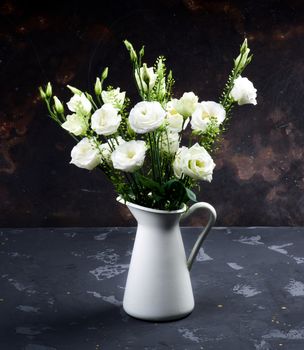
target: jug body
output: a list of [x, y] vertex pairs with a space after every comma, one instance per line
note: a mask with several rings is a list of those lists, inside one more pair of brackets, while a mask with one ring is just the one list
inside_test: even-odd
[[[185, 204], [182, 209], [171, 211], [158, 210], [144, 207], [133, 203], [127, 202], [118, 197], [119, 202], [127, 205], [137, 222], [137, 230], [124, 294], [123, 305], [124, 310], [130, 315], [140, 319], [152, 321], [167, 321], [182, 318], [191, 313], [194, 307], [194, 300], [189, 271], [190, 271], [202, 244], [209, 233], [216, 220], [216, 212], [211, 204], [204, 202], [198, 202], [187, 208]], [[209, 214], [208, 222], [198, 237], [187, 259], [185, 253], [179, 225], [180, 220], [187, 217], [199, 209], [207, 210]]]
[[166, 321], [181, 318], [191, 313], [194, 307], [194, 299], [188, 267], [179, 225], [181, 215], [185, 212], [185, 208], [180, 210], [168, 212], [160, 210], [145, 208], [135, 204], [127, 203], [129, 209], [137, 221], [138, 225], [127, 280], [124, 296], [123, 305], [124, 310], [130, 315], [137, 318], [154, 321]]

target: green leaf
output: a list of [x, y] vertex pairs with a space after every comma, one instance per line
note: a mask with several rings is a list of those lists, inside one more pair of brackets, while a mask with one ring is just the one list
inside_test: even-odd
[[181, 199], [183, 201], [185, 200], [186, 194], [186, 190], [185, 186], [181, 181], [174, 179], [167, 181], [163, 186], [165, 193], [167, 197], [170, 201], [173, 200]]
[[188, 199], [194, 202], [197, 202], [196, 194], [191, 190], [188, 188], [186, 188], [186, 192]]
[[141, 185], [147, 189], [151, 190], [153, 192], [161, 193], [162, 191], [162, 189], [159, 183], [153, 180], [138, 173], [133, 174], [136, 178], [138, 182], [140, 182]]

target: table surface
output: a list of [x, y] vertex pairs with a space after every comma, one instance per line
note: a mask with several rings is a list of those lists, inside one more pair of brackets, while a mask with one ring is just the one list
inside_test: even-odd
[[[191, 315], [181, 320], [163, 323], [144, 322], [130, 317], [122, 310], [122, 300], [135, 233], [135, 228], [80, 228], [40, 229], [0, 229], [0, 350], [60, 350], [139, 349], [143, 350], [162, 349], [270, 350], [275, 349], [304, 350], [304, 228], [217, 228], [213, 229], [200, 252], [191, 272], [191, 276], [196, 306]], [[186, 251], [189, 252], [199, 232], [199, 228], [183, 228], [182, 232]]]

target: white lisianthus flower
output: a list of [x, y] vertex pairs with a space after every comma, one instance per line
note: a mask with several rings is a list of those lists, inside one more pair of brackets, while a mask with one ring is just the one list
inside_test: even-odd
[[102, 99], [105, 104], [109, 103], [111, 104], [115, 107], [121, 108], [122, 107], [124, 103], [125, 97], [126, 92], [120, 92], [120, 88], [118, 86], [118, 88], [107, 91], [102, 91], [101, 94]]
[[94, 112], [91, 118], [91, 126], [94, 131], [99, 135], [104, 135], [106, 136], [114, 134], [117, 130], [119, 126], [121, 121], [121, 117], [118, 113], [117, 109], [113, 107], [113, 105], [109, 103], [105, 103], [102, 107]]
[[183, 122], [184, 124], [184, 130], [186, 125], [187, 127], [188, 122], [188, 119], [184, 121], [184, 117], [175, 110], [171, 101], [167, 103], [166, 110], [167, 111], [165, 121], [166, 119], [167, 128], [169, 131], [176, 132], [181, 132], [183, 128]]
[[162, 133], [160, 141], [160, 148], [163, 152], [167, 153], [172, 154], [176, 153], [179, 147], [179, 134], [176, 132], [175, 132], [166, 131]]
[[238, 102], [238, 105], [251, 104], [256, 105], [257, 103], [256, 99], [257, 97], [257, 90], [255, 89], [253, 84], [248, 78], [239, 76], [234, 82], [233, 88], [232, 89], [230, 95], [234, 100]]
[[183, 116], [177, 113], [175, 114], [167, 113], [166, 118], [167, 126], [168, 130], [172, 131], [173, 132], [180, 132], [182, 131], [184, 119]]
[[183, 167], [182, 163], [183, 157], [183, 153], [187, 151], [188, 149], [187, 147], [183, 146], [180, 148], [179, 148], [175, 156], [174, 162], [173, 163], [173, 167], [174, 175], [179, 179], [180, 179], [183, 173]]
[[116, 137], [118, 138], [112, 138], [108, 139], [108, 142], [101, 144], [99, 148], [102, 154], [103, 159], [107, 160], [108, 161], [110, 160], [112, 152], [120, 145], [126, 142], [121, 136]]
[[89, 114], [92, 108], [92, 104], [91, 103], [85, 95], [84, 93], [79, 94], [75, 94], [70, 100], [67, 104], [69, 110], [76, 113], [76, 114], [83, 115], [85, 116]]
[[133, 140], [124, 143], [120, 145], [115, 149], [111, 155], [111, 158], [114, 168], [121, 170], [125, 172], [133, 172], [142, 167], [145, 157], [146, 149], [147, 149], [145, 141], [139, 141]]
[[191, 126], [193, 130], [201, 131], [204, 132], [207, 128], [210, 123], [213, 117], [218, 126], [219, 125], [223, 122], [226, 116], [226, 112], [224, 108], [221, 104], [211, 101], [204, 101], [200, 103], [199, 103], [196, 108], [192, 116], [191, 121]]
[[[144, 92], [151, 91], [153, 88], [155, 84], [157, 76], [155, 72], [153, 67], [147, 67], [147, 65], [145, 63], [142, 68], [141, 66], [140, 70], [139, 75], [137, 69], [135, 72], [135, 77], [137, 84], [140, 89], [143, 89]], [[145, 81], [148, 77], [148, 86], [147, 83]], [[140, 79], [139, 77], [140, 75]]]
[[86, 121], [83, 116], [75, 114], [71, 114], [73, 115], [67, 115], [66, 120], [65, 122], [61, 124], [61, 127], [68, 131], [69, 132], [77, 136], [82, 135], [84, 135], [86, 133], [88, 126]]
[[183, 94], [183, 96], [179, 99], [173, 99], [172, 102], [173, 107], [178, 113], [182, 115], [186, 118], [190, 117], [196, 108], [198, 101], [198, 97], [192, 92], [188, 92]]
[[77, 145], [75, 145], [71, 152], [71, 159], [72, 157], [70, 164], [73, 164], [80, 168], [91, 170], [95, 168], [101, 161], [100, 152], [93, 142], [87, 138], [83, 138]]
[[154, 130], [161, 126], [164, 120], [166, 113], [159, 102], [154, 101], [148, 102], [150, 101], [143, 101], [136, 104], [131, 110], [129, 116], [129, 122], [132, 129], [137, 133], [141, 134], [149, 132]]
[[212, 178], [213, 171], [215, 164], [213, 160], [205, 148], [197, 143], [190, 148], [184, 147], [179, 149], [175, 158], [173, 165], [174, 173], [176, 177], [180, 178], [182, 173], [194, 179], [199, 180], [203, 180], [211, 182]]

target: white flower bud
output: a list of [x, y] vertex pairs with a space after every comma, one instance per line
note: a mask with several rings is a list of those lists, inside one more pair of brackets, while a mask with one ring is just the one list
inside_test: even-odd
[[94, 88], [95, 93], [97, 96], [101, 95], [102, 88], [100, 78], [97, 77], [96, 80]]
[[82, 91], [72, 86], [68, 85], [67, 86], [68, 88], [73, 94], [80, 95], [82, 94]]
[[136, 62], [137, 60], [137, 55], [132, 45], [129, 41], [125, 40], [124, 39], [124, 43], [126, 47], [130, 54], [131, 61]]
[[102, 74], [101, 79], [102, 77], [102, 81], [103, 81], [107, 78], [108, 74], [108, 67], [107, 67], [103, 70]]
[[54, 99], [54, 103], [55, 109], [57, 112], [57, 113], [62, 114], [64, 112], [64, 108], [62, 104], [59, 99], [55, 96], [52, 98]]
[[51, 97], [52, 95], [52, 87], [50, 82], [49, 81], [46, 88], [46, 92], [45, 93], [47, 97]]
[[236, 59], [235, 60], [235, 64], [234, 62], [235, 67], [238, 67], [238, 69], [242, 68], [246, 63], [248, 56], [250, 52], [250, 50], [248, 47], [243, 53], [242, 51]]
[[245, 38], [241, 46], [240, 51], [241, 52], [245, 52], [248, 48], [247, 38]]
[[154, 67], [149, 67], [145, 64], [142, 65], [144, 66], [139, 69], [139, 75], [137, 69], [135, 72], [135, 77], [138, 87], [144, 91], [145, 92], [151, 91], [153, 88], [155, 84], [157, 76], [154, 71]]
[[46, 95], [42, 88], [43, 87], [39, 87], [39, 90], [40, 96], [42, 99], [46, 99]]

